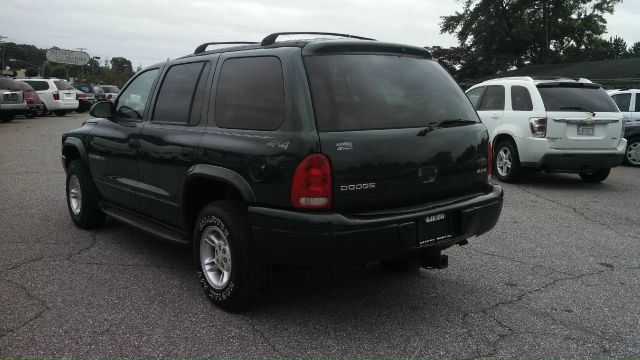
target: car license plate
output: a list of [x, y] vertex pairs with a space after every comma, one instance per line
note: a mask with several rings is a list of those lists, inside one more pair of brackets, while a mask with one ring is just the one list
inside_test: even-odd
[[419, 246], [427, 246], [451, 239], [453, 237], [451, 216], [447, 213], [439, 213], [441, 214], [430, 215], [420, 219], [418, 229], [419, 227], [419, 237], [418, 242]]
[[592, 125], [578, 125], [577, 130], [577, 134], [581, 136], [594, 136], [594, 126]]
[[4, 100], [7, 101], [17, 101], [18, 99], [18, 95], [15, 93], [7, 93], [9, 94], [4, 94]]

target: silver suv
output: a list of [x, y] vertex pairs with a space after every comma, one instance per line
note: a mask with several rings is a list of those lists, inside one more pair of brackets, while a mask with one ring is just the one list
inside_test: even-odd
[[22, 112], [27, 109], [27, 105], [24, 99], [22, 91], [18, 84], [13, 79], [6, 77], [0, 77], [0, 122], [7, 122], [13, 120], [17, 112]]

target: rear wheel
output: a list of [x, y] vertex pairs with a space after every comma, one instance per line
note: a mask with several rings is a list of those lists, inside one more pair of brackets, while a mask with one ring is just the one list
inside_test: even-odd
[[520, 177], [521, 171], [519, 156], [516, 146], [512, 141], [507, 140], [505, 141], [501, 141], [497, 146], [494, 153], [493, 174], [501, 181], [509, 183], [517, 181]]
[[59, 117], [65, 116], [67, 113], [67, 111], [65, 110], [58, 110], [54, 111], [54, 114]]
[[233, 312], [240, 311], [254, 304], [266, 278], [266, 267], [262, 263], [256, 253], [250, 234], [246, 208], [241, 202], [233, 200], [223, 200], [213, 202], [203, 208], [198, 216], [194, 231], [193, 244], [194, 255], [198, 277], [201, 285], [206, 295], [213, 304], [227, 311]]
[[88, 229], [98, 227], [104, 223], [105, 215], [89, 196], [89, 190], [92, 185], [90, 178], [83, 169], [79, 160], [74, 160], [69, 165], [67, 172], [66, 190], [68, 210], [72, 219], [77, 226], [81, 228]]
[[625, 163], [631, 166], [640, 167], [640, 138], [633, 138], [628, 140], [627, 148], [625, 154]]
[[47, 105], [43, 105], [43, 107], [41, 109], [40, 116], [47, 116], [49, 111], [48, 110], [46, 106]]
[[597, 183], [601, 182], [609, 176], [611, 168], [606, 168], [604, 169], [599, 169], [592, 172], [579, 174], [582, 179], [586, 182], [593, 183]]

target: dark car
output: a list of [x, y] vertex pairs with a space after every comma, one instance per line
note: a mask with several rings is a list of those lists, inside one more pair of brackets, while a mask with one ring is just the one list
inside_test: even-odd
[[107, 101], [111, 101], [111, 102], [115, 101], [116, 98], [120, 91], [120, 90], [117, 86], [111, 85], [99, 85], [102, 90], [104, 91], [106, 98]]
[[91, 107], [91, 106], [97, 102], [95, 95], [92, 93], [87, 93], [79, 89], [74, 87], [76, 91], [76, 97], [79, 103], [78, 107], [77, 112], [82, 113], [88, 111]]
[[27, 109], [19, 113], [24, 115], [30, 118], [33, 118], [43, 112], [44, 104], [39, 97], [37, 93], [28, 83], [22, 82], [15, 82], [22, 90], [24, 99], [27, 105]]
[[[94, 228], [102, 224], [106, 215], [169, 241], [192, 247], [200, 283], [209, 299], [224, 310], [237, 311], [250, 304], [266, 280], [270, 265], [279, 264], [323, 267], [379, 261], [391, 268], [444, 268], [449, 263], [441, 251], [491, 230], [498, 220], [503, 204], [503, 188], [490, 182], [491, 149], [487, 130], [458, 85], [426, 49], [345, 35], [341, 38], [280, 41], [276, 32], [257, 44], [204, 43], [191, 55], [146, 68], [127, 82], [115, 103], [101, 102], [91, 109], [92, 119], [62, 136], [62, 160], [67, 176], [67, 202], [71, 218], [80, 228]], [[212, 44], [226, 47], [205, 51]]]
[[77, 89], [80, 90], [85, 93], [89, 94], [93, 94], [95, 96], [95, 100], [98, 102], [107, 100], [105, 93], [102, 88], [101, 88], [97, 85], [96, 85], [88, 83], [84, 84], [76, 84], [72, 85]]

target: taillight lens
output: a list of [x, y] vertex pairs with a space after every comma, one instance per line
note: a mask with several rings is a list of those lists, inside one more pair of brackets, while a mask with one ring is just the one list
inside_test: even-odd
[[530, 129], [533, 136], [539, 138], [545, 138], [546, 136], [547, 124], [547, 118], [530, 118], [529, 121], [530, 125]]
[[112, 94], [108, 94], [107, 96], [107, 100], [111, 101], [113, 100], [113, 96]]
[[57, 91], [53, 91], [52, 96], [53, 94], [53, 98], [54, 100], [58, 100], [60, 99], [59, 92]]
[[326, 209], [331, 207], [332, 195], [332, 188], [331, 167], [328, 158], [323, 154], [311, 154], [303, 159], [298, 166], [295, 172], [292, 180], [290, 197], [291, 203], [294, 208], [309, 209]]
[[489, 182], [492, 175], [492, 167], [493, 159], [492, 146], [490, 141], [488, 142], [487, 159], [487, 182]]
[[82, 93], [77, 93], [76, 96], [78, 100], [84, 99], [86, 98], [86, 94]]

